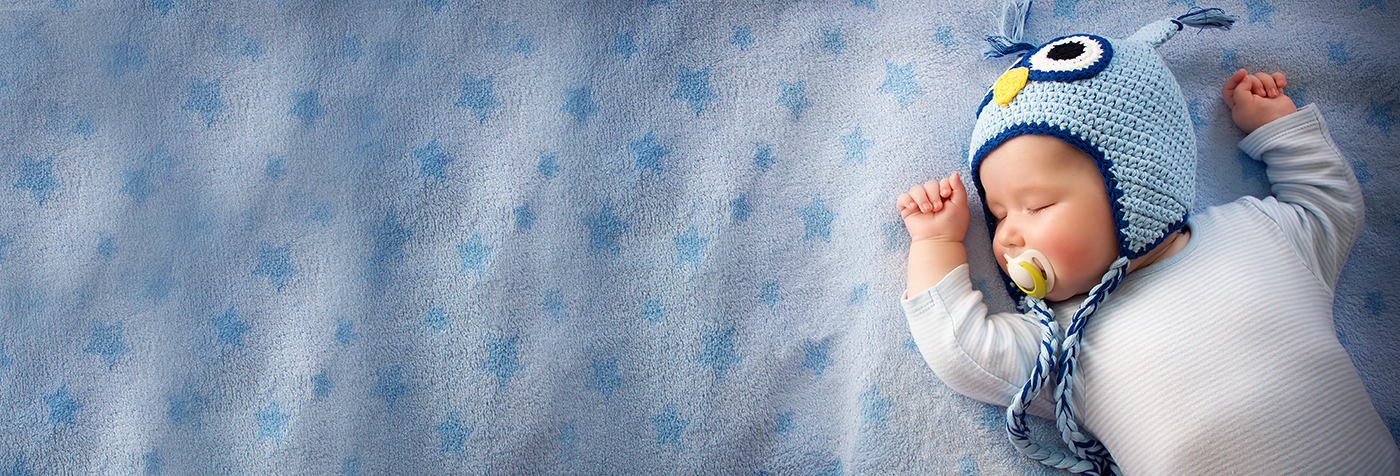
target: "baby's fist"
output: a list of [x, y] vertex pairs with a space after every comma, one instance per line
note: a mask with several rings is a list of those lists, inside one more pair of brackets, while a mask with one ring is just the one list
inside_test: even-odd
[[1261, 72], [1249, 75], [1246, 70], [1241, 69], [1229, 77], [1222, 88], [1222, 97], [1231, 110], [1234, 122], [1247, 134], [1272, 121], [1298, 111], [1291, 99], [1280, 90], [1288, 84], [1283, 73], [1266, 74]]
[[969, 219], [966, 190], [958, 173], [941, 180], [931, 180], [923, 184], [911, 187], [910, 191], [899, 196], [897, 204], [912, 241], [931, 240], [935, 241], [960, 242], [964, 239]]

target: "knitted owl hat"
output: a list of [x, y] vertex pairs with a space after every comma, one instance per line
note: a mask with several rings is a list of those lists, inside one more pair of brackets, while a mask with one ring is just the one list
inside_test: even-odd
[[[1043, 343], [1031, 376], [1007, 408], [1008, 438], [1024, 453], [1042, 463], [1078, 473], [1113, 474], [1119, 472], [1107, 450], [1095, 438], [1080, 431], [1074, 417], [1071, 394], [1080, 334], [1096, 308], [1126, 275], [1128, 262], [1149, 252], [1184, 225], [1192, 207], [1196, 156], [1195, 139], [1187, 106], [1175, 78], [1155, 50], [1186, 26], [1228, 29], [1234, 20], [1217, 9], [1197, 10], [1177, 18], [1153, 22], [1125, 39], [1110, 39], [1085, 33], [1061, 37], [1039, 46], [1017, 42], [1030, 1], [1009, 4], [1001, 37], [989, 37], [995, 57], [1025, 52], [996, 82], [979, 107], [968, 153], [972, 177], [979, 194], [985, 195], [978, 167], [990, 152], [1013, 137], [1030, 134], [1054, 137], [1078, 148], [1095, 162], [1104, 180], [1116, 229], [1119, 256], [1075, 312], [1063, 343], [1059, 342], [1055, 317], [1043, 300], [1031, 297], [1004, 275], [1007, 289], [1023, 311], [1039, 315]], [[1056, 414], [1061, 436], [1074, 454], [1066, 454], [1029, 440], [1024, 410], [1048, 382], [1051, 371], [1056, 372]], [[989, 228], [996, 234], [990, 211], [986, 213]]]

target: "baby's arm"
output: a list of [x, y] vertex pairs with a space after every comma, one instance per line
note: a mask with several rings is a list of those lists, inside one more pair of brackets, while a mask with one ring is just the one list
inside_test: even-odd
[[963, 243], [969, 220], [966, 190], [957, 172], [941, 180], [931, 180], [922, 185], [911, 187], [910, 192], [899, 195], [898, 206], [911, 239], [908, 261], [908, 273], [906, 297], [912, 296], [935, 285], [954, 269], [968, 261]]
[[1332, 140], [1326, 123], [1314, 104], [1297, 111], [1289, 98], [1276, 90], [1287, 84], [1281, 73], [1248, 75], [1242, 70], [1228, 79], [1222, 91], [1224, 101], [1230, 106], [1237, 125], [1250, 134], [1240, 143], [1240, 149], [1267, 165], [1266, 171], [1271, 187], [1272, 197], [1253, 201], [1259, 209], [1271, 217], [1294, 245], [1299, 257], [1329, 287], [1335, 286], [1364, 216], [1364, 204], [1359, 185], [1346, 159]]

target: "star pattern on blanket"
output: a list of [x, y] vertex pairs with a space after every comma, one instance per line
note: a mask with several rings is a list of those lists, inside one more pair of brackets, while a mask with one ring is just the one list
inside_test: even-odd
[[821, 46], [832, 53], [839, 56], [847, 47], [842, 37], [842, 32], [839, 30], [828, 30], [822, 30], [821, 37]]
[[791, 410], [780, 414], [775, 419], [774, 433], [780, 436], [784, 439], [788, 439], [796, 428], [795, 421], [795, 412]]
[[159, 476], [164, 468], [165, 463], [158, 450], [152, 450], [152, 451], [145, 453], [142, 458], [144, 469], [144, 474], [154, 475]]
[[402, 365], [396, 365], [392, 367], [376, 369], [374, 373], [376, 378], [375, 392], [385, 403], [388, 410], [393, 410], [393, 408], [398, 401], [407, 391], [403, 377]]
[[623, 380], [619, 374], [618, 361], [617, 357], [608, 357], [604, 358], [594, 357], [590, 361], [591, 371], [591, 376], [589, 382], [590, 386], [599, 391], [605, 402], [608, 401], [616, 390], [623, 385]]
[[819, 237], [830, 243], [831, 225], [837, 215], [827, 206], [820, 196], [815, 196], [809, 204], [798, 211], [804, 223], [803, 239], [808, 240]]
[[888, 413], [893, 406], [893, 402], [884, 396], [877, 385], [871, 385], [866, 391], [859, 396], [859, 400], [862, 410], [861, 422], [864, 424], [874, 424], [878, 426], [885, 426]]
[[60, 187], [53, 177], [53, 157], [48, 157], [43, 160], [34, 160], [26, 156], [21, 156], [17, 180], [13, 187], [29, 191], [37, 201], [41, 208], [49, 194]]
[[648, 299], [643, 304], [641, 315], [641, 319], [646, 322], [653, 325], [658, 324], [665, 318], [665, 312], [659, 299]]
[[746, 222], [753, 211], [753, 207], [749, 202], [747, 195], [740, 195], [729, 202], [731, 212], [730, 217], [732, 221], [739, 222]]
[[704, 331], [703, 340], [703, 349], [698, 359], [699, 362], [712, 368], [715, 381], [723, 380], [728, 369], [740, 362], [735, 350], [737, 328], [729, 327], [718, 331], [708, 330]]
[[781, 301], [783, 298], [779, 291], [779, 281], [769, 281], [762, 284], [757, 299], [760, 302], [766, 305], [771, 309], [775, 306], [777, 302]]
[[438, 435], [440, 442], [440, 448], [442, 453], [454, 453], [460, 455], [464, 454], [466, 446], [466, 441], [475, 430], [463, 424], [461, 415], [458, 411], [453, 411], [440, 423], [436, 425], [435, 429]]
[[1275, 11], [1275, 7], [1265, 0], [1246, 0], [1245, 4], [1248, 14], [1251, 23], [1257, 23], [1261, 22], [1266, 24], [1267, 26], [1272, 27], [1272, 23], [1271, 14]]
[[732, 33], [729, 41], [730, 43], [739, 47], [741, 51], [746, 49], [755, 42], [752, 36], [750, 26], [745, 25], [741, 26], [735, 25], [737, 26], [732, 26]]
[[423, 320], [424, 326], [437, 332], [441, 332], [449, 324], [449, 318], [446, 312], [446, 308], [441, 306], [434, 306], [428, 310]]
[[1057, 0], [1054, 5], [1053, 17], [1058, 18], [1066, 18], [1070, 20], [1076, 20], [1076, 10], [1080, 0]]
[[295, 94], [295, 103], [287, 113], [301, 120], [304, 126], [310, 128], [314, 126], [316, 121], [324, 115], [325, 111], [320, 102], [318, 91], [314, 90]]
[[276, 401], [271, 401], [264, 410], [258, 412], [255, 416], [258, 439], [271, 439], [277, 441], [281, 441], [286, 426], [290, 420], [290, 415], [281, 412], [279, 407]]
[[800, 367], [809, 371], [815, 376], [817, 380], [821, 380], [826, 369], [835, 364], [834, 360], [830, 356], [830, 346], [831, 342], [829, 338], [818, 342], [808, 340], [804, 342], [804, 357]]
[[123, 321], [117, 321], [109, 325], [94, 323], [87, 346], [84, 348], [84, 352], [95, 354], [101, 357], [110, 369], [114, 368], [117, 359], [131, 351], [123, 339]]
[[605, 251], [612, 254], [617, 254], [620, 250], [619, 239], [627, 231], [627, 224], [616, 217], [611, 207], [605, 204], [594, 213], [583, 217], [584, 224], [587, 229], [589, 248], [596, 251]]
[[502, 336], [492, 335], [487, 337], [485, 344], [487, 356], [481, 366], [481, 370], [494, 375], [500, 388], [506, 388], [509, 384], [513, 375], [523, 370], [519, 357], [519, 335]]
[[706, 104], [713, 101], [718, 97], [711, 89], [709, 83], [709, 67], [693, 70], [684, 65], [680, 65], [677, 81], [678, 85], [670, 97], [683, 100], [689, 103], [697, 118]]
[[615, 35], [613, 51], [622, 57], [624, 61], [630, 59], [638, 50], [635, 44], [634, 34], [630, 31], [625, 33], [620, 33]]
[[597, 111], [597, 104], [593, 101], [589, 87], [578, 88], [566, 90], [565, 95], [566, 98], [562, 110], [574, 117], [575, 121], [580, 125], [586, 125], [588, 118]]
[[220, 92], [220, 81], [216, 78], [206, 82], [195, 78], [191, 78], [188, 95], [189, 97], [182, 106], [182, 110], [198, 113], [205, 122], [206, 127], [210, 127], [217, 116], [228, 111], [230, 107], [222, 100]]
[[74, 414], [84, 406], [71, 396], [66, 384], [61, 386], [53, 393], [43, 397], [44, 402], [49, 408], [48, 420], [52, 425], [60, 422], [72, 425], [74, 424]]
[[492, 111], [499, 107], [499, 102], [493, 91], [493, 76], [487, 75], [480, 78], [475, 78], [469, 74], [465, 74], [461, 86], [461, 93], [454, 105], [458, 107], [465, 107], [469, 109], [476, 115], [479, 123], [484, 123], [486, 116]]
[[[530, 202], [525, 202], [513, 209], [514, 224], [517, 230], [526, 231], [530, 230], [537, 218], [531, 206]], [[489, 254], [489, 247], [487, 251]]]
[[1384, 135], [1388, 140], [1396, 124], [1396, 120], [1394, 110], [1396, 101], [1394, 99], [1382, 102], [1372, 99], [1368, 108], [1366, 124], [1377, 127]]
[[286, 243], [275, 248], [264, 242], [260, 244], [259, 256], [256, 264], [252, 272], [255, 275], [265, 276], [275, 285], [278, 292], [282, 291], [287, 279], [298, 275], [298, 271], [291, 261], [291, 243]]
[[913, 97], [920, 96], [925, 93], [914, 79], [914, 62], [909, 62], [902, 66], [898, 66], [891, 62], [886, 61], [886, 78], [877, 91], [895, 96], [901, 107], [906, 108]]
[[[1344, 66], [1352, 60], [1351, 56], [1344, 41], [1328, 41], [1328, 52], [1327, 57], [1329, 61], [1338, 67]], [[1291, 96], [1291, 92], [1288, 94]]]
[[845, 161], [864, 165], [867, 160], [867, 152], [873, 145], [871, 141], [865, 138], [861, 127], [857, 125], [849, 134], [841, 136], [840, 140], [843, 144], [845, 148]]
[[677, 264], [690, 263], [698, 268], [709, 240], [700, 236], [697, 227], [693, 225], [688, 228], [686, 232], [672, 238], [677, 254]]
[[800, 120], [802, 111], [807, 108], [812, 106], [805, 93], [805, 84], [802, 80], [794, 83], [782, 82], [779, 85], [780, 94], [777, 100], [777, 104], [788, 107], [794, 121]]
[[343, 346], [348, 346], [354, 344], [359, 340], [359, 336], [354, 329], [354, 321], [345, 319], [339, 319], [337, 323], [336, 329], [333, 335], [334, 339]]
[[637, 169], [648, 169], [658, 173], [662, 171], [661, 163], [664, 158], [671, 154], [670, 148], [663, 147], [656, 141], [654, 132], [650, 131], [642, 138], [629, 144], [635, 156], [635, 164]]
[[681, 438], [682, 434], [689, 425], [689, 421], [682, 419], [679, 414], [677, 407], [673, 404], [667, 404], [664, 410], [659, 414], [653, 416], [651, 420], [657, 434], [656, 442], [657, 446], [663, 446], [668, 445], [679, 447], [681, 443]]
[[323, 369], [311, 378], [313, 396], [323, 399], [328, 397], [330, 393], [334, 388], [334, 383], [330, 378], [328, 369]]
[[[486, 262], [493, 251], [491, 247], [484, 244], [479, 234], [473, 234], [470, 238], [457, 246], [458, 256], [460, 264], [459, 273], [463, 274], [473, 271], [480, 274], [485, 273]], [[517, 226], [519, 226], [519, 212], [517, 212]], [[529, 225], [527, 224], [521, 228], [529, 229]], [[534, 221], [532, 216], [529, 220]], [[528, 207], [525, 211], [528, 213]]]
[[236, 348], [241, 348], [243, 345], [243, 336], [250, 328], [248, 325], [238, 319], [235, 308], [230, 307], [223, 314], [210, 320], [211, 325], [215, 328], [216, 345], [231, 345]]
[[412, 236], [411, 232], [400, 225], [395, 213], [391, 211], [386, 213], [385, 218], [373, 227], [370, 232], [373, 241], [370, 255], [366, 261], [362, 275], [376, 287], [381, 288], [386, 285], [392, 268], [403, 261], [403, 248]]
[[148, 61], [145, 49], [138, 45], [123, 41], [108, 46], [106, 50], [107, 54], [103, 64], [104, 71], [111, 77], [119, 78], [125, 75], [142, 69]]

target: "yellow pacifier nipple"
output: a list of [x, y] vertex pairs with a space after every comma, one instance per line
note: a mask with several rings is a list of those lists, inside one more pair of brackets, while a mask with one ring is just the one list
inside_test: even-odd
[[1054, 272], [1047, 258], [1041, 253], [1035, 250], [1027, 250], [1014, 258], [1008, 255], [1003, 255], [1007, 261], [1007, 273], [1022, 291], [1033, 298], [1042, 299], [1053, 289], [1055, 282]]

